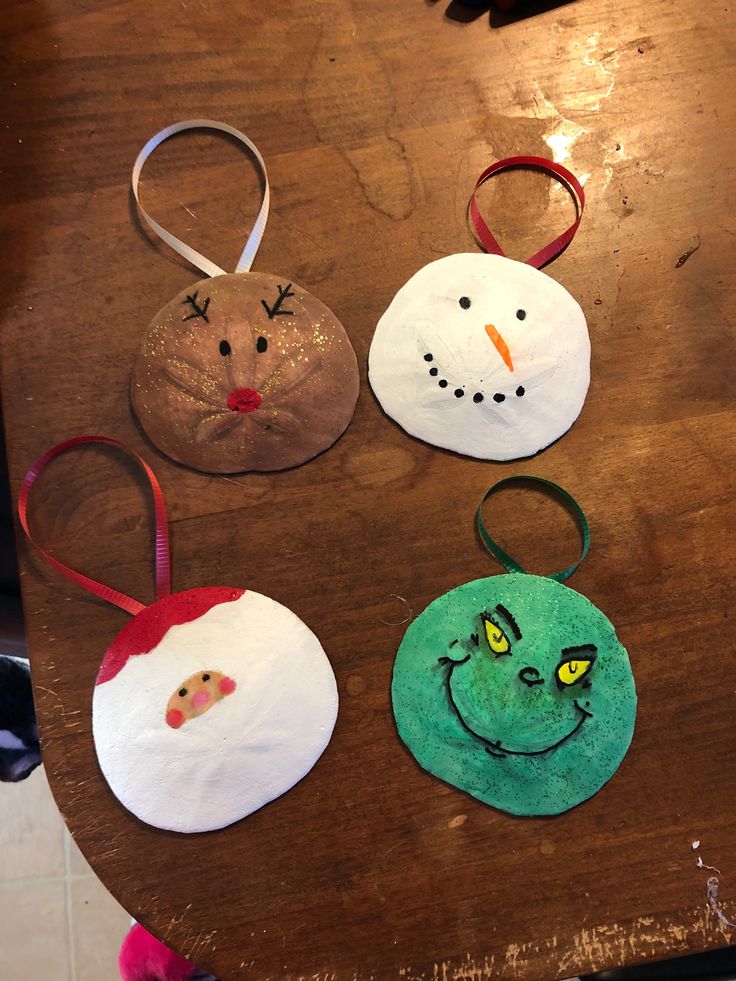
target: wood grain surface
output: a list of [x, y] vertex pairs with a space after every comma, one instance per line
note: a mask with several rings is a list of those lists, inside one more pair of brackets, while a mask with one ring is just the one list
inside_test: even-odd
[[[596, 968], [723, 945], [736, 937], [710, 907], [697, 855], [718, 869], [723, 915], [736, 915], [736, 767], [734, 600], [734, 244], [734, 20], [727, 0], [578, 0], [498, 27], [447, 2], [355, 0], [6, 0], [2, 9], [0, 231], [4, 261], [2, 388], [13, 493], [30, 463], [52, 443], [82, 432], [103, 432], [125, 440], [154, 464], [173, 518], [174, 588], [222, 584], [251, 587], [289, 605], [319, 635], [336, 671], [342, 704], [332, 743], [309, 777], [277, 801], [222, 833], [185, 837], [145, 827], [119, 805], [99, 773], [91, 736], [90, 695], [102, 654], [127, 617], [62, 580], [21, 546], [23, 594], [46, 767], [56, 799], [78, 844], [115, 897], [163, 940], [228, 979], [553, 979]], [[421, 772], [397, 738], [388, 697], [392, 662], [409, 617], [456, 584], [500, 571], [475, 537], [472, 514], [485, 489], [499, 476], [527, 472], [561, 482], [582, 502], [592, 527], [592, 551], [570, 583], [609, 615], [629, 651], [640, 696], [635, 742], [614, 779], [592, 800], [558, 818], [518, 820], [500, 813]], [[254, 268], [295, 279], [327, 303], [346, 326], [361, 364], [362, 390], [353, 424], [334, 449], [300, 469], [268, 476], [209, 477], [178, 467], [153, 450], [131, 417], [127, 392], [132, 362], [151, 316], [198, 275], [139, 228], [128, 190], [131, 165], [143, 142], [161, 126], [193, 115], [219, 118], [245, 130], [267, 158], [273, 193], [273, 213]], [[592, 385], [580, 419], [568, 435], [531, 461], [502, 466], [457, 457], [414, 441], [382, 414], [367, 384], [364, 365], [375, 324], [396, 291], [420, 266], [441, 255], [476, 249], [464, 215], [479, 170], [501, 155], [552, 154], [584, 178], [589, 204], [576, 241], [548, 271], [579, 300], [588, 317], [593, 349]], [[88, 448], [56, 462], [34, 490], [33, 519], [38, 537], [62, 559], [146, 602], [153, 597], [150, 503], [136, 467], [106, 449]], [[163, 146], [143, 174], [143, 203], [160, 221], [224, 267], [235, 261], [259, 203], [257, 173], [242, 152], [225, 138], [192, 133]], [[510, 255], [523, 258], [564, 227], [573, 211], [567, 194], [541, 175], [515, 172], [495, 179], [480, 194], [485, 213]], [[542, 497], [502, 492], [495, 510], [500, 538], [535, 572], [562, 568], [578, 546], [570, 519]]]

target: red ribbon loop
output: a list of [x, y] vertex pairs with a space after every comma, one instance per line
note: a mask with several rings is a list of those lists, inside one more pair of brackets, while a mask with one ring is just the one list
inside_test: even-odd
[[502, 159], [491, 165], [482, 172], [478, 179], [469, 203], [470, 216], [476, 238], [487, 252], [503, 256], [505, 255], [499, 243], [480, 214], [476, 198], [476, 192], [484, 182], [492, 176], [502, 171], [512, 169], [535, 169], [555, 177], [570, 194], [575, 202], [576, 212], [576, 220], [561, 234], [541, 250], [525, 261], [536, 268], [541, 268], [555, 258], [569, 245], [578, 229], [585, 206], [585, 193], [578, 179], [566, 168], [546, 158], [531, 156], [516, 156]]
[[152, 470], [139, 455], [114, 438], [100, 435], [82, 435], [65, 441], [49, 449], [29, 469], [22, 483], [18, 504], [18, 512], [20, 523], [28, 539], [51, 566], [69, 579], [92, 593], [134, 615], [146, 608], [144, 604], [120, 592], [83, 575], [60, 562], [38, 545], [30, 532], [27, 517], [29, 495], [32, 485], [49, 462], [71, 448], [90, 443], [102, 443], [121, 448], [140, 464], [148, 477], [153, 494], [155, 513], [156, 600], [171, 593], [169, 535], [166, 508], [161, 488]]

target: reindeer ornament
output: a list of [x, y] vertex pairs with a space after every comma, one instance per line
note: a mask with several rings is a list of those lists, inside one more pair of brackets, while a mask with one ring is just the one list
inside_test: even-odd
[[132, 406], [146, 434], [160, 450], [177, 461], [198, 470], [214, 473], [280, 470], [302, 464], [328, 448], [342, 435], [351, 421], [360, 388], [356, 357], [343, 326], [323, 303], [288, 278], [249, 271], [265, 229], [270, 201], [265, 165], [256, 147], [244, 134], [224, 124], [206, 120], [193, 120], [170, 126], [152, 138], [141, 151], [133, 170], [133, 191], [138, 201], [138, 181], [143, 164], [154, 148], [175, 132], [196, 128], [217, 129], [233, 135], [250, 149], [262, 169], [266, 184], [263, 205], [235, 272], [228, 274], [162, 228], [141, 208], [142, 217], [169, 245], [211, 277], [186, 288], [153, 318], [135, 364], [131, 387]]

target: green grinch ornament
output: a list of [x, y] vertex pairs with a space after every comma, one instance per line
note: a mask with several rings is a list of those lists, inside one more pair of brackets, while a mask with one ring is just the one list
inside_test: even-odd
[[[472, 581], [439, 597], [410, 624], [398, 651], [393, 671], [392, 702], [399, 735], [423, 769], [484, 802], [509, 813], [528, 816], [559, 814], [596, 794], [616, 771], [631, 744], [636, 714], [636, 692], [628, 656], [608, 618], [587, 599], [563, 584], [589, 551], [589, 529], [584, 514], [570, 494], [551, 482], [534, 477], [512, 477], [500, 481], [487, 492], [476, 515], [482, 541], [510, 573]], [[574, 511], [583, 532], [583, 552], [574, 566], [546, 578], [526, 573], [489, 535], [482, 521], [482, 504], [501, 486], [521, 480], [538, 482], [560, 495]]]

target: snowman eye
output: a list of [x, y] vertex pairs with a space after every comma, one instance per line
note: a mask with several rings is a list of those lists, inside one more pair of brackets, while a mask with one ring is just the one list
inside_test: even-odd
[[221, 340], [219, 347], [219, 351], [222, 357], [228, 357], [231, 353], [231, 346], [227, 340]]
[[466, 296], [462, 296], [459, 300], [459, 304], [463, 310], [467, 310], [471, 306], [471, 302], [470, 298]]
[[523, 321], [526, 317], [526, 311], [522, 309], [518, 309], [516, 312], [516, 317], [521, 321]]
[[264, 336], [259, 336], [257, 342], [256, 347], [257, 353], [263, 353], [267, 350], [268, 344], [267, 340]]

